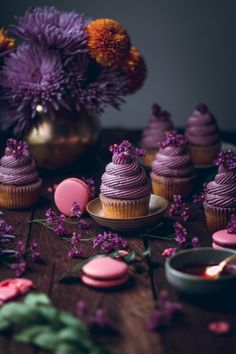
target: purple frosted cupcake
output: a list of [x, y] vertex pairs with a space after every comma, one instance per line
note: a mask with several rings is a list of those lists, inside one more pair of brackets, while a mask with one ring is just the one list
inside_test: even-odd
[[114, 144], [109, 150], [113, 153], [112, 162], [107, 165], [105, 172], [102, 177], [102, 181], [100, 191], [100, 199], [103, 207], [104, 215], [113, 218], [125, 218], [125, 219], [142, 216], [148, 214], [150, 194], [150, 182], [144, 170], [137, 159], [138, 156], [143, 156], [143, 151], [139, 149], [135, 149], [126, 139], [120, 145]]
[[144, 165], [151, 167], [151, 164], [154, 159], [156, 154], [158, 150], [158, 144], [163, 140], [165, 136], [165, 132], [173, 129], [173, 124], [170, 118], [171, 116], [169, 112], [162, 110], [158, 104], [154, 103], [152, 107], [152, 114], [148, 124], [142, 133], [141, 144], [144, 149], [145, 149], [146, 153], [144, 157]]
[[219, 129], [216, 121], [213, 115], [205, 104], [199, 104], [196, 108], [192, 114], [187, 120], [186, 130], [185, 135], [188, 142], [188, 148], [192, 158], [194, 164], [206, 166], [207, 165], [211, 165], [219, 152], [221, 146]]
[[207, 184], [204, 205], [206, 220], [208, 227], [211, 231], [216, 231], [225, 228], [230, 219], [232, 215], [236, 214], [236, 156], [232, 150], [229, 149], [225, 151], [220, 153], [216, 161], [216, 165], [218, 166], [218, 172], [215, 177], [215, 179]]
[[178, 194], [185, 198], [189, 196], [193, 190], [194, 178], [195, 180], [194, 167], [191, 158], [186, 148], [186, 142], [184, 136], [174, 131], [166, 132], [166, 137], [160, 145], [160, 149], [155, 158], [152, 164], [152, 169], [151, 176], [153, 193], [172, 201], [174, 194]]
[[0, 161], [0, 206], [3, 207], [13, 209], [18, 209], [31, 207], [38, 199], [41, 184], [35, 164], [29, 154], [28, 143], [24, 141], [18, 141], [14, 139], [8, 139], [5, 154]]

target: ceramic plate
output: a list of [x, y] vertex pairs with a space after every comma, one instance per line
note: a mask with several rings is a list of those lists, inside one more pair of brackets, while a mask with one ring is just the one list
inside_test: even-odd
[[99, 224], [114, 230], [125, 231], [133, 231], [146, 228], [155, 225], [158, 220], [163, 215], [166, 210], [168, 206], [168, 201], [161, 197], [152, 194], [150, 200], [149, 207], [149, 211], [148, 215], [140, 217], [127, 219], [118, 219], [106, 217], [104, 215], [101, 203], [99, 198], [94, 199], [88, 203], [86, 208], [91, 217]]

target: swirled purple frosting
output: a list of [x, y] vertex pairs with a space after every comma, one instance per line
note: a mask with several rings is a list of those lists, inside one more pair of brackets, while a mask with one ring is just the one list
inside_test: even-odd
[[136, 157], [126, 156], [120, 156], [116, 153], [114, 153], [111, 161], [106, 167], [105, 173], [102, 176], [102, 181], [100, 190], [103, 195], [107, 197], [121, 199], [132, 199], [141, 198], [149, 195], [151, 191], [150, 188], [150, 183], [148, 178], [144, 170], [138, 161]]
[[168, 146], [164, 147], [161, 147], [159, 151], [156, 155], [155, 159], [152, 164], [152, 171], [154, 174], [166, 177], [189, 177], [194, 175], [194, 167], [191, 160], [190, 155], [186, 151], [185, 146]]
[[173, 129], [173, 124], [170, 118], [170, 113], [166, 111], [163, 111], [159, 105], [155, 104], [154, 104], [152, 108], [152, 114], [150, 118], [149, 122], [145, 129], [143, 130], [142, 135], [141, 143], [144, 149], [157, 149], [158, 147], [158, 143], [159, 143], [163, 140], [165, 136], [165, 132]]
[[209, 204], [218, 207], [236, 208], [236, 170], [231, 170], [221, 164], [218, 169], [218, 173], [216, 174], [215, 179], [207, 184], [206, 189], [205, 201]]
[[0, 183], [4, 184], [15, 185], [24, 185], [29, 184], [35, 182], [39, 179], [38, 173], [36, 169], [35, 163], [32, 159], [27, 152], [18, 156], [14, 156], [8, 146], [5, 150], [5, 155], [1, 158], [0, 163]]
[[205, 104], [199, 104], [196, 108], [192, 114], [187, 120], [186, 130], [185, 135], [189, 143], [195, 145], [203, 146], [207, 146], [215, 144], [220, 141], [220, 135], [218, 126], [216, 121], [214, 117], [210, 112]]

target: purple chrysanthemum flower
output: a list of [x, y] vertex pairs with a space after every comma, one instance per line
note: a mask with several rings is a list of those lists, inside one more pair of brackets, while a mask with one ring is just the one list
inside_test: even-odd
[[[36, 108], [39, 104], [44, 112], [52, 112], [59, 108], [59, 104], [62, 99], [64, 88], [69, 79], [65, 77], [60, 57], [54, 53], [46, 51], [39, 47], [33, 45], [21, 44], [16, 51], [10, 54], [6, 59], [2, 71], [1, 84], [3, 88], [3, 99], [10, 104], [12, 111], [8, 116], [4, 117], [5, 123], [5, 127], [18, 123], [18, 131], [21, 132], [23, 130], [19, 123], [23, 120], [25, 127], [36, 114]], [[16, 114], [15, 119], [12, 114], [14, 109]]]
[[99, 113], [104, 111], [104, 108], [109, 105], [113, 106], [113, 107], [118, 109], [120, 105], [124, 101], [121, 97], [124, 91], [124, 88], [126, 84], [126, 79], [120, 72], [107, 68], [101, 68], [99, 75], [90, 82], [84, 82], [81, 87], [82, 88], [78, 87], [74, 93], [71, 94], [77, 97], [76, 103], [75, 101], [77, 110], [79, 110], [84, 107], [87, 111], [92, 113], [95, 112]]
[[86, 27], [89, 21], [84, 16], [72, 11], [73, 12], [62, 12], [53, 7], [37, 7], [32, 10], [28, 10], [24, 16], [17, 18], [18, 25], [12, 25], [12, 33], [21, 38], [51, 49], [59, 49], [63, 51], [63, 54], [69, 55], [73, 55], [77, 53], [82, 53], [87, 51], [87, 34]]

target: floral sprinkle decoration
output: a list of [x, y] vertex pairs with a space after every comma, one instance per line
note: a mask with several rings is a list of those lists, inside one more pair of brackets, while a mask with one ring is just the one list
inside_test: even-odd
[[102, 308], [98, 308], [95, 312], [90, 318], [88, 322], [88, 323], [90, 326], [90, 327], [102, 329], [111, 329], [114, 327], [112, 322], [110, 318], [109, 317], [107, 310]]
[[189, 220], [190, 216], [190, 210], [187, 204], [182, 201], [182, 199], [181, 195], [173, 195], [173, 199], [169, 212], [171, 216], [181, 216], [185, 222], [186, 221]]
[[228, 169], [229, 170], [235, 171], [236, 169], [236, 156], [234, 152], [230, 149], [228, 149], [224, 151], [219, 153], [216, 160], [215, 159], [215, 164], [218, 166], [222, 166]]
[[143, 149], [135, 148], [133, 146], [128, 140], [124, 140], [119, 144], [114, 144], [109, 147], [109, 151], [121, 158], [129, 158], [129, 157], [133, 158], [138, 157], [142, 157], [145, 155], [145, 151]]
[[152, 311], [149, 317], [148, 321], [146, 325], [146, 329], [149, 331], [154, 331], [161, 328], [161, 327], [165, 327], [169, 325], [182, 311], [182, 306], [180, 303], [174, 302], [171, 300], [169, 295], [167, 291], [166, 290], [162, 290], [159, 294], [156, 305], [156, 309]]
[[236, 234], [236, 215], [233, 215], [230, 220], [227, 226], [227, 232], [231, 234]]
[[9, 53], [10, 51], [14, 49], [15, 45], [15, 40], [12, 38], [8, 37], [7, 32], [4, 28], [0, 28], [0, 57], [4, 55]]
[[117, 233], [113, 233], [109, 231], [108, 232], [104, 231], [103, 233], [97, 235], [97, 236], [93, 241], [93, 248], [105, 254], [109, 253], [113, 251], [123, 249], [127, 249], [128, 247], [128, 243], [127, 241], [122, 239]]
[[169, 146], [182, 147], [184, 147], [186, 143], [186, 141], [185, 137], [181, 134], [173, 130], [165, 132], [166, 138], [159, 144], [161, 148], [165, 148]]
[[131, 47], [129, 55], [125, 64], [124, 67], [125, 72], [128, 78], [127, 86], [126, 90], [126, 94], [134, 93], [135, 92], [141, 88], [146, 78], [147, 74], [147, 69], [146, 64], [144, 59], [139, 52], [135, 47]]
[[6, 155], [10, 155], [16, 158], [19, 158], [23, 156], [29, 156], [29, 145], [26, 141], [18, 140], [11, 138], [10, 137], [7, 141], [6, 148]]
[[224, 335], [229, 333], [231, 329], [231, 327], [229, 323], [225, 321], [217, 321], [209, 323], [208, 328], [209, 331], [216, 335]]
[[90, 22], [87, 26], [88, 40], [88, 44], [89, 54], [100, 64], [106, 67], [112, 67], [114, 68], [121, 67], [125, 62], [128, 57], [130, 49], [130, 40], [127, 31], [116, 21], [111, 19], [101, 18]]

